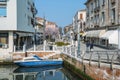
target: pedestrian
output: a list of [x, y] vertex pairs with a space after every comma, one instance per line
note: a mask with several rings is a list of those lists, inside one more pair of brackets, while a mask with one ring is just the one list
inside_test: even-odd
[[86, 41], [86, 51], [89, 51], [90, 42], [88, 41]]
[[23, 48], [24, 43], [22, 39], [20, 42], [20, 49], [24, 49]]
[[93, 47], [94, 45], [93, 44], [93, 40], [90, 45], [90, 51], [93, 51]]

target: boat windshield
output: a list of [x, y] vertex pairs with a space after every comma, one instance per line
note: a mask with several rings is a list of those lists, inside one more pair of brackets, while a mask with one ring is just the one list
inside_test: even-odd
[[42, 60], [39, 56], [35, 55], [32, 57], [34, 57], [38, 60]]

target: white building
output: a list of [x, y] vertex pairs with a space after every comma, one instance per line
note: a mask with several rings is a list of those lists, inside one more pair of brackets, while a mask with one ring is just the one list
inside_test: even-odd
[[[84, 8], [83, 10], [77, 11], [77, 12], [73, 18], [73, 29], [75, 33], [81, 33], [79, 32], [84, 31], [86, 19], [86, 10]], [[80, 24], [80, 29], [78, 29], [78, 28]], [[78, 30], [79, 30], [79, 31], [78, 32]]]
[[35, 30], [34, 29], [34, 19], [36, 12], [35, 6], [34, 4], [34, 0], [0, 0], [0, 52], [6, 53], [13, 52], [14, 48], [14, 44], [16, 46], [23, 46], [23, 42], [27, 44], [26, 45], [30, 44], [31, 40], [32, 42], [32, 37]]
[[117, 48], [119, 44], [120, 47], [120, 40], [117, 40], [120, 38], [120, 34], [118, 36], [118, 31], [120, 32], [119, 28], [120, 24], [120, 0], [87, 0], [85, 4], [86, 6], [87, 15], [86, 18], [86, 29], [87, 33], [86, 36], [89, 41], [94, 41], [94, 44], [97, 45], [108, 48], [115, 48], [113, 47]]

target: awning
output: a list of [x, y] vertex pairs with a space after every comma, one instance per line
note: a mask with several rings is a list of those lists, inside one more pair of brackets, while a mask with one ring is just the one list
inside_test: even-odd
[[105, 30], [94, 30], [86, 32], [86, 37], [96, 37], [96, 38], [101, 36], [101, 35], [105, 33]]
[[17, 34], [21, 37], [29, 36], [33, 36], [33, 34], [32, 33], [28, 33], [16, 32], [16, 34]]
[[105, 39], [108, 39], [109, 44], [118, 44], [118, 30], [110, 30], [108, 31], [99, 38]]

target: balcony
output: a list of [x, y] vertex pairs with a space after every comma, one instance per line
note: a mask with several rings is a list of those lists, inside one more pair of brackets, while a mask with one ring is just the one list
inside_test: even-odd
[[89, 17], [89, 13], [87, 13], [87, 17]]
[[104, 7], [106, 3], [105, 0], [103, 0], [102, 5], [102, 7]]
[[35, 7], [33, 6], [31, 6], [31, 12], [36, 15], [37, 13], [37, 11]]
[[113, 19], [111, 19], [111, 24], [115, 24], [115, 20]]
[[94, 28], [98, 28], [99, 26], [96, 22], [94, 25]]
[[100, 11], [100, 6], [99, 6], [95, 8], [94, 7], [94, 11], [95, 13]]
[[111, 0], [111, 4], [115, 4], [116, 0]]

